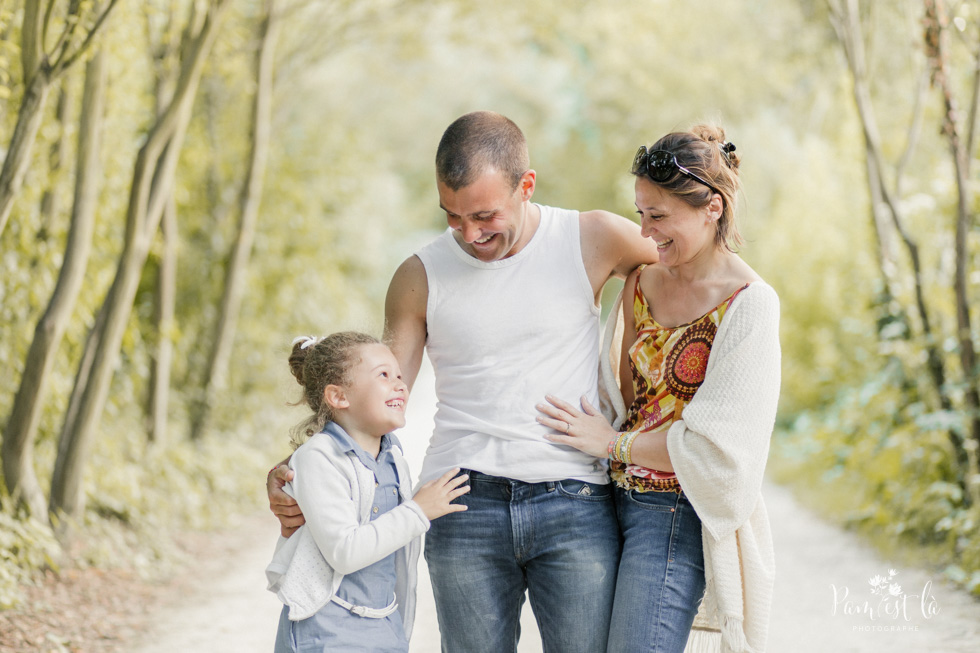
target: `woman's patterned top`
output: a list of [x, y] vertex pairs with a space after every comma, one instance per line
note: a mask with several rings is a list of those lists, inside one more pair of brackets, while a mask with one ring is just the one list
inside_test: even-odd
[[[621, 430], [626, 431], [659, 432], [668, 430], [675, 421], [681, 419], [684, 407], [688, 404], [704, 380], [709, 354], [722, 318], [734, 299], [748, 284], [736, 290], [720, 304], [700, 318], [687, 324], [669, 328], [661, 326], [651, 317], [649, 305], [637, 282], [633, 300], [633, 313], [637, 336], [629, 351], [629, 363], [633, 381], [634, 400], [628, 408]], [[622, 488], [640, 491], [680, 491], [679, 483], [674, 472], [663, 472], [636, 465], [612, 461], [610, 467], [611, 479]]]

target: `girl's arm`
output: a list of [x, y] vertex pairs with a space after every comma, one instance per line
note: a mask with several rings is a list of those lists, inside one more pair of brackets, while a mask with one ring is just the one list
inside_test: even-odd
[[[359, 524], [358, 507], [352, 498], [350, 483], [346, 474], [322, 451], [310, 447], [293, 454], [293, 461], [295, 476], [292, 486], [295, 497], [306, 518], [306, 526], [328, 564], [340, 574], [349, 574], [381, 560], [409, 543], [429, 529], [429, 521], [414, 501], [407, 501], [367, 524]], [[345, 459], [338, 464], [350, 464]]]
[[359, 523], [358, 507], [353, 501], [349, 479], [325, 453], [314, 448], [294, 454], [295, 476], [292, 489], [307, 519], [306, 524], [323, 556], [333, 569], [345, 575], [366, 567], [388, 556], [428, 530], [431, 520], [449, 513], [467, 510], [465, 505], [452, 503], [454, 499], [467, 492], [470, 487], [462, 485], [469, 479], [466, 475], [457, 476], [459, 469], [451, 470], [440, 478], [424, 484], [414, 497], [366, 524]]

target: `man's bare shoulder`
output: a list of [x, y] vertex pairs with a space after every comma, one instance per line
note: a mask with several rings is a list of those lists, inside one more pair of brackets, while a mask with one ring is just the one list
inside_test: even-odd
[[428, 295], [427, 277], [424, 265], [418, 256], [412, 255], [400, 264], [393, 275], [389, 284], [387, 296], [387, 303], [389, 307], [394, 306], [405, 308], [412, 306], [424, 306]]
[[426, 280], [426, 274], [424, 265], [421, 260], [417, 255], [413, 254], [404, 260], [396, 270], [392, 277], [392, 283], [398, 282], [401, 283], [412, 283], [421, 281], [424, 284]]
[[584, 229], [600, 231], [612, 228], [623, 228], [636, 227], [636, 223], [625, 217], [609, 211], [596, 209], [596, 210], [581, 211], [579, 214], [580, 226]]
[[656, 262], [658, 258], [655, 243], [641, 236], [639, 225], [632, 220], [612, 212], [603, 210], [593, 210], [580, 213], [580, 230], [583, 243], [590, 243], [592, 256], [585, 255], [586, 267], [591, 270], [593, 266], [601, 273], [603, 284], [607, 275], [622, 278], [639, 264]]

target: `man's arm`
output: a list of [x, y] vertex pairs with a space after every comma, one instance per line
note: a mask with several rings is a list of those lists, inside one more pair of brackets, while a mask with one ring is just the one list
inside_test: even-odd
[[427, 335], [426, 314], [428, 291], [426, 272], [420, 259], [413, 255], [404, 261], [395, 272], [389, 285], [385, 305], [385, 327], [384, 340], [392, 351], [401, 368], [403, 381], [412, 389], [420, 368]]
[[656, 263], [659, 259], [655, 242], [641, 236], [639, 226], [630, 220], [607, 211], [595, 210], [580, 213], [580, 235], [582, 246], [583, 261], [595, 295], [598, 298], [605, 283], [612, 277], [624, 278], [641, 263]]
[[283, 490], [285, 484], [293, 479], [294, 473], [288, 466], [289, 456], [274, 468], [267, 476], [267, 493], [270, 504], [270, 509], [279, 521], [281, 535], [288, 538], [301, 526], [305, 523], [305, 519], [296, 501]]

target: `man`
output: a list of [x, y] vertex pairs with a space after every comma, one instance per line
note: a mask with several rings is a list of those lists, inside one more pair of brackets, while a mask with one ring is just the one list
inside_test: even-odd
[[[597, 406], [597, 363], [599, 356], [599, 297], [604, 283], [613, 276], [623, 277], [639, 264], [657, 260], [655, 243], [641, 238], [637, 225], [606, 211], [576, 212], [531, 203], [536, 181], [522, 132], [509, 118], [490, 112], [475, 112], [458, 118], [443, 134], [436, 156], [438, 194], [450, 228], [441, 236], [402, 263], [391, 280], [386, 301], [386, 337], [410, 386], [415, 381], [426, 347], [434, 369], [438, 404], [434, 430], [420, 477], [423, 482], [458, 466], [470, 476], [471, 491], [459, 499], [469, 510], [434, 520], [425, 543], [444, 651], [472, 653], [516, 651], [521, 607], [528, 591], [546, 651], [594, 653], [605, 649], [619, 554], [619, 535], [605, 462], [543, 438], [550, 430], [538, 423], [536, 406], [548, 393], [576, 404], [582, 396]], [[270, 480], [270, 503], [283, 524], [284, 535], [303, 521], [289, 499], [279, 489], [287, 474], [281, 467]]]

